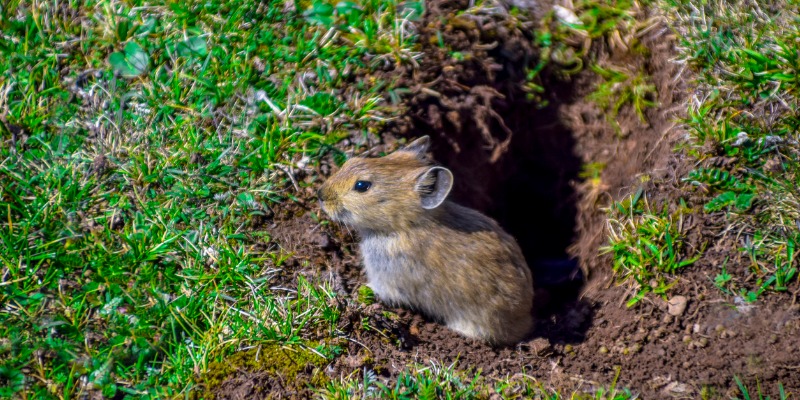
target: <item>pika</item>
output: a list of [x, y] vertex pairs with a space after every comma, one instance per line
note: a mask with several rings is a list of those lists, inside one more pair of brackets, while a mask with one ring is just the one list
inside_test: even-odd
[[322, 207], [332, 220], [355, 229], [360, 237], [360, 250], [369, 285], [382, 302], [395, 306], [404, 306], [424, 313], [464, 336], [482, 340], [495, 345], [509, 345], [524, 339], [532, 328], [533, 283], [531, 273], [516, 241], [493, 220], [477, 211], [446, 200], [453, 184], [453, 173], [427, 157], [431, 138], [424, 136], [391, 154], [377, 158], [354, 157], [346, 161], [342, 168], [325, 182], [317, 192]]

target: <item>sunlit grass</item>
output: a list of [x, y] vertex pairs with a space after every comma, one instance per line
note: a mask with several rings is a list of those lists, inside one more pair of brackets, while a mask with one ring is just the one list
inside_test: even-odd
[[797, 129], [800, 124], [798, 113], [800, 102], [799, 60], [797, 42], [800, 38], [800, 6], [797, 2], [779, 3], [764, 1], [754, 3], [734, 2], [712, 2], [701, 5], [692, 2], [666, 1], [662, 6], [675, 20], [674, 27], [680, 38], [679, 61], [694, 72], [696, 91], [689, 104], [685, 124], [689, 134], [685, 150], [697, 165], [684, 179], [707, 197], [702, 211], [722, 220], [724, 229], [738, 232], [740, 239], [740, 253], [754, 279], [748, 276], [734, 276], [718, 280], [726, 290], [752, 302], [764, 291], [785, 291], [798, 282], [796, 250], [800, 237], [800, 201]]
[[[293, 171], [313, 168], [316, 158], [352, 132], [374, 133], [388, 117], [382, 94], [392, 82], [359, 78], [400, 63], [416, 63], [410, 19], [418, 17], [420, 9], [390, 1], [349, 2], [347, 8], [286, 2], [69, 2], [5, 3], [1, 21], [0, 106], [2, 110], [0, 166], [0, 391], [39, 398], [73, 398], [88, 395], [151, 397], [184, 397], [213, 361], [220, 361], [237, 350], [271, 343], [297, 345], [335, 336], [339, 313], [326, 282], [302, 280], [276, 288], [285, 256], [268, 246], [270, 231], [249, 229], [251, 219], [268, 215], [276, 204], [291, 200], [302, 182], [294, 182]], [[336, 349], [318, 348], [319, 355], [331, 358]]]

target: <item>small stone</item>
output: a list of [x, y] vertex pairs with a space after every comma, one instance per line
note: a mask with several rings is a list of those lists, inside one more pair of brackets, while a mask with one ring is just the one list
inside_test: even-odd
[[[544, 355], [552, 350], [552, 347], [549, 340], [545, 338], [537, 338], [530, 343], [531, 348], [534, 352], [536, 354], [540, 356]], [[572, 345], [567, 345], [564, 349], [565, 353], [569, 353], [572, 352]], [[569, 349], [566, 348], [569, 347]]]
[[673, 316], [679, 316], [683, 314], [686, 309], [688, 300], [685, 296], [675, 296], [668, 301], [668, 313]]
[[677, 382], [669, 382], [661, 391], [661, 393], [670, 398], [674, 398], [679, 397], [683, 398], [692, 392], [692, 388], [688, 385], [683, 383]]
[[701, 329], [701, 326], [699, 324], [695, 323], [692, 329], [694, 333], [699, 333]]
[[327, 249], [331, 247], [331, 239], [328, 235], [323, 233], [323, 234], [318, 235], [316, 242], [317, 242], [317, 246], [322, 249]]
[[355, 369], [360, 367], [365, 364], [364, 363], [364, 357], [357, 355], [352, 355], [345, 357], [345, 361], [349, 368]]

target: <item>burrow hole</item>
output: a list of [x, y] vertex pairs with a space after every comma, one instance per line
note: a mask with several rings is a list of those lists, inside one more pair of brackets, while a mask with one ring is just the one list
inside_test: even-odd
[[[504, 98], [492, 100], [492, 107], [511, 133], [511, 141], [507, 151], [493, 163], [479, 125], [469, 122], [473, 115], [468, 111], [461, 111], [460, 120], [467, 123], [454, 124], [446, 118], [440, 118], [436, 126], [430, 123], [431, 106], [437, 107], [437, 99], [424, 100], [413, 111], [413, 136], [430, 135], [433, 142], [432, 149], [435, 159], [452, 170], [456, 179], [450, 199], [460, 204], [477, 209], [492, 217], [508, 232], [516, 238], [532, 271], [536, 291], [546, 297], [547, 301], [536, 301], [538, 314], [550, 314], [577, 299], [583, 282], [578, 260], [568, 254], [568, 249], [576, 238], [577, 194], [573, 183], [578, 182], [581, 163], [574, 152], [575, 141], [571, 132], [559, 118], [559, 108], [571, 100], [571, 87], [557, 86], [548, 89], [548, 105], [543, 107], [520, 94], [503, 93]], [[501, 141], [507, 138], [506, 130], [495, 117], [487, 120], [495, 140]]]

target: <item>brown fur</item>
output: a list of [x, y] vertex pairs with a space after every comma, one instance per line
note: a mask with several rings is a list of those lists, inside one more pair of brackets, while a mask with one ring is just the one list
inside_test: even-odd
[[[452, 184], [452, 176], [448, 170], [432, 164], [425, 155], [430, 141], [424, 136], [405, 148], [381, 158], [354, 158], [347, 161], [341, 170], [324, 183], [318, 194], [324, 210], [335, 220], [356, 229], [361, 237], [360, 247], [369, 285], [382, 301], [419, 310], [466, 336], [500, 344], [509, 344], [521, 340], [529, 333], [533, 323], [531, 312], [533, 297], [531, 273], [515, 240], [501, 229], [494, 220], [476, 211], [445, 200]], [[353, 189], [358, 180], [371, 182], [370, 188], [362, 193]]]

